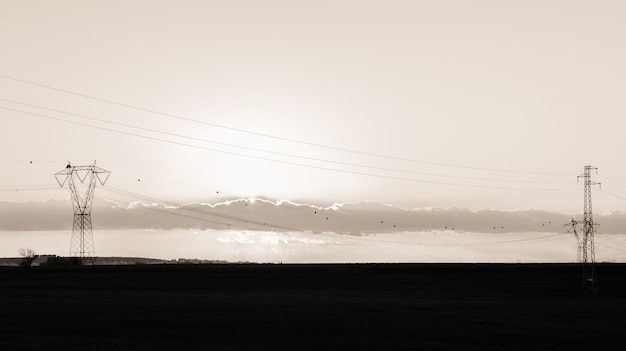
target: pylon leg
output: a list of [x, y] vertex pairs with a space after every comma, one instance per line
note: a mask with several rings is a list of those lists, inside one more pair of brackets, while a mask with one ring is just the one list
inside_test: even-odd
[[70, 256], [80, 258], [82, 262], [85, 258], [91, 258], [95, 252], [92, 227], [90, 214], [75, 214], [74, 217], [70, 252]]
[[591, 264], [583, 264], [583, 296], [594, 296], [596, 293], [596, 280], [595, 267], [593, 263]]

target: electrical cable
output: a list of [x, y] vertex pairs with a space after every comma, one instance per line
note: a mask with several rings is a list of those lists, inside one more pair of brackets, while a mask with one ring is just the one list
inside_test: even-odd
[[487, 171], [509, 173], [551, 175], [565, 175], [570, 176], [572, 174], [560, 173], [525, 171], [490, 168], [476, 167], [418, 160], [375, 153], [367, 152], [315, 143], [289, 138], [251, 131], [199, 120], [136, 106], [76, 92], [22, 79], [0, 74], [0, 78], [11, 80], [25, 84], [36, 86], [60, 92], [85, 98], [110, 104], [167, 117], [194, 123], [258, 136], [305, 145], [328, 149], [350, 153], [403, 161], [449, 167]]
[[624, 200], [626, 201], [626, 197], [621, 196], [605, 190], [606, 189], [598, 189], [602, 192], [619, 199]]
[[602, 175], [598, 175], [599, 177], [609, 181], [617, 185], [619, 185], [626, 188], [626, 185], [622, 183], [618, 182], [607, 177]]
[[0, 108], [41, 118], [48, 119], [81, 126], [121, 134], [156, 141], [193, 148], [221, 153], [285, 164], [342, 173], [358, 175], [413, 182], [454, 186], [478, 188], [531, 191], [570, 191], [573, 189], [560, 189], [505, 187], [465, 184], [444, 182], [432, 181], [375, 174], [311, 165], [250, 155], [210, 148], [164, 139], [137, 134], [78, 122], [21, 110], [0, 106]]
[[58, 185], [57, 187], [35, 187], [29, 188], [31, 187], [22, 188], [18, 187], [14, 188], [0, 188], [0, 192], [16, 192], [35, 191], [39, 191], [54, 190], [58, 189]]
[[144, 195], [118, 188], [107, 186], [102, 189], [141, 200], [146, 200], [183, 210], [211, 216], [220, 217], [220, 218], [233, 220], [237, 222], [269, 227], [289, 231], [299, 231], [299, 229], [276, 225], [265, 222], [261, 222], [252, 220], [242, 217], [233, 216], [221, 213], [204, 211], [199, 209], [187, 207], [182, 204], [174, 203], [164, 200]]
[[[170, 211], [156, 207], [148, 206], [146, 206], [142, 207], [148, 210], [166, 214], [169, 215], [183, 217], [187, 218], [206, 222], [215, 224], [224, 225], [222, 226], [230, 227], [232, 224], [208, 219], [184, 214]], [[125, 203], [130, 206], [130, 203], [118, 200], [113, 201]]]
[[129, 173], [133, 173], [147, 177], [159, 179], [159, 180], [178, 185], [185, 188], [190, 189], [197, 190], [197, 187], [189, 184], [184, 183], [163, 177], [148, 173], [139, 171], [134, 169], [123, 166], [119, 164], [108, 161], [98, 161], [100, 165], [104, 164], [104, 166], [109, 165], [119, 169], [127, 170]]
[[447, 247], [464, 247], [481, 246], [496, 245], [512, 243], [525, 242], [533, 241], [538, 240], [553, 239], [557, 236], [563, 235], [561, 233], [552, 234], [544, 235], [537, 237], [523, 239], [519, 239], [503, 241], [489, 242], [467, 243], [458, 243], [446, 244], [442, 243], [436, 244], [432, 244], [420, 242], [400, 241], [392, 240], [370, 239], [366, 236], [362, 237], [364, 241], [373, 242], [413, 245], [418, 244], [422, 246]]
[[77, 117], [108, 124], [169, 136], [224, 146], [265, 153], [320, 162], [370, 169], [410, 174], [449, 178], [473, 180], [518, 183], [549, 184], [562, 184], [565, 182], [547, 181], [521, 180], [500, 179], [475, 177], [457, 176], [441, 174], [411, 171], [399, 169], [371, 166], [367, 165], [336, 161], [297, 155], [256, 148], [227, 143], [214, 141], [209, 139], [193, 137], [176, 133], [167, 132], [154, 129], [116, 122], [90, 116], [63, 111], [17, 101], [9, 99], [0, 98], [0, 101], [12, 103]]
[[42, 187], [47, 187], [54, 186], [54, 184], [30, 184], [28, 185], [22, 184], [18, 185], [0, 185], [0, 188], [23, 188]]

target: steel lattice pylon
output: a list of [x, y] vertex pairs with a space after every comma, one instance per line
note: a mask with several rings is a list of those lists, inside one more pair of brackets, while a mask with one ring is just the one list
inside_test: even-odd
[[55, 173], [55, 177], [62, 188], [68, 182], [70, 190], [73, 206], [74, 215], [70, 251], [70, 257], [77, 257], [82, 261], [86, 258], [93, 258], [95, 254], [91, 216], [94, 193], [97, 181], [104, 185], [110, 175], [110, 171], [97, 167], [95, 161], [93, 165], [73, 166], [69, 163], [64, 170]]
[[564, 226], [571, 227], [577, 241], [577, 262], [582, 262], [583, 252], [583, 239], [581, 235], [579, 235], [578, 231], [580, 222], [575, 220], [572, 218], [571, 222], [564, 224]]
[[591, 181], [591, 171], [595, 170], [597, 174], [597, 168], [590, 166], [585, 166], [583, 174], [577, 178], [583, 178], [584, 184], [584, 201], [583, 230], [579, 247], [579, 262], [583, 264], [583, 295], [594, 295], [596, 291], [595, 257], [594, 236], [596, 225], [593, 220], [591, 190], [591, 185], [600, 185], [600, 183]]

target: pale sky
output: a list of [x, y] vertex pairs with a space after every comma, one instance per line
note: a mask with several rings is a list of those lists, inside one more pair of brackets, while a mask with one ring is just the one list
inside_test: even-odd
[[[583, 191], [576, 178], [587, 164], [598, 167], [602, 191], [593, 190], [595, 211], [626, 210], [626, 173], [624, 132], [626, 105], [626, 3], [622, 1], [67, 1], [0, 1], [0, 121], [1, 201], [38, 201], [70, 198], [68, 189], [47, 190], [56, 185], [53, 175], [71, 161], [76, 165], [98, 160], [98, 165], [113, 172], [106, 186], [173, 201], [207, 200], [230, 197], [264, 196], [279, 199], [304, 199], [323, 202], [378, 201], [405, 207], [453, 207], [582, 211]], [[115, 198], [115, 194], [98, 188], [98, 197]], [[143, 108], [159, 114], [108, 103], [102, 100]]]

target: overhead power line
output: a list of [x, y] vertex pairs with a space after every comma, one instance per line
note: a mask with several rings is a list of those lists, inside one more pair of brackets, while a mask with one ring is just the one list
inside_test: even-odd
[[298, 166], [335, 172], [387, 179], [422, 183], [477, 188], [511, 190], [534, 191], [570, 191], [574, 189], [527, 188], [519, 187], [492, 186], [433, 181], [411, 178], [400, 177], [369, 173], [326, 167], [318, 166], [275, 159], [216, 149], [175, 141], [128, 132], [64, 119], [2, 106], [0, 108], [10, 111], [21, 113], [37, 117], [81, 126], [145, 139], [198, 149], [249, 158], [269, 161], [282, 164]]
[[[150, 207], [146, 206], [145, 209], [162, 213], [173, 216], [177, 216], [186, 218], [196, 220], [202, 221], [210, 223], [217, 224], [227, 227], [232, 225], [233, 224], [208, 219], [203, 217], [199, 217], [178, 213], [155, 207]], [[125, 203], [129, 205], [130, 205], [130, 203], [123, 201], [119, 200], [115, 200], [117, 203], [117, 201]]]
[[25, 185], [27, 184], [11, 185], [0, 185], [0, 189], [3, 188], [36, 188], [49, 187], [53, 187], [56, 185], [53, 183], [47, 183], [45, 184], [31, 184]]
[[609, 195], [619, 199], [624, 200], [626, 201], [626, 197], [621, 196], [605, 190], [606, 189], [600, 189], [599, 188], [600, 192], [605, 193]]
[[625, 184], [612, 179], [602, 175], [598, 175], [598, 177], [602, 178], [617, 185], [621, 186], [626, 188], [626, 186]]
[[0, 192], [15, 192], [36, 191], [56, 190], [59, 188], [57, 187], [52, 186], [44, 187], [13, 187], [13, 188], [6, 186], [8, 187], [0, 187]]
[[[209, 211], [195, 208], [191, 208], [182, 204], [172, 202], [133, 192], [110, 186], [102, 189], [104, 189], [117, 194], [126, 196], [140, 200], [149, 201], [167, 206], [170, 206], [180, 210], [183, 210], [207, 216], [211, 216], [234, 221], [243, 224], [251, 224], [290, 231], [299, 231], [298, 229], [294, 228], [277, 225], [265, 222], [260, 222], [243, 217], [224, 214], [213, 211]], [[223, 225], [231, 225], [227, 223], [211, 221]], [[169, 211], [164, 211], [167, 213], [177, 214], [176, 213]]]
[[[419, 244], [425, 246], [442, 247], [462, 247], [485, 246], [507, 244], [513, 243], [526, 242], [531, 242], [548, 239], [553, 240], [557, 237], [562, 235], [560, 232], [555, 234], [544, 234], [537, 237], [499, 241], [473, 242], [461, 242], [448, 244], [446, 243], [421, 243]], [[391, 240], [371, 239], [367, 237], [364, 240], [371, 242], [391, 243], [396, 244], [407, 244], [409, 245], [414, 244], [416, 242]]]
[[[139, 176], [147, 177], [150, 179], [155, 179], [159, 181], [168, 183], [180, 186], [182, 188], [197, 190], [197, 186], [179, 181], [174, 180], [160, 176], [150, 173], [144, 172], [134, 169], [115, 163], [108, 161], [100, 161], [99, 160], [100, 164], [109, 165], [117, 169], [123, 170], [130, 174], [141, 175]], [[122, 176], [125, 177], [131, 177], [129, 176]]]
[[169, 132], [117, 122], [110, 121], [105, 119], [53, 109], [37, 105], [30, 104], [9, 99], [0, 98], [0, 101], [2, 101], [68, 115], [112, 125], [169, 136], [230, 147], [282, 156], [297, 158], [313, 161], [356, 167], [409, 174], [459, 179], [516, 183], [549, 184], [562, 184], [565, 182], [547, 181], [519, 180], [501, 179], [478, 177], [457, 176], [424, 172], [418, 172], [400, 169], [387, 168], [353, 163], [329, 160], [318, 158], [291, 154], [256, 148], [221, 142]]
[[543, 172], [489, 168], [468, 166], [437, 162], [426, 161], [388, 155], [362, 151], [310, 142], [296, 139], [278, 136], [228, 126], [200, 120], [137, 106], [68, 90], [40, 83], [0, 74], [1, 78], [60, 92], [93, 100], [145, 112], [189, 122], [227, 130], [279, 140], [294, 143], [322, 148], [350, 153], [409, 162], [476, 170], [509, 173], [549, 175], [564, 175], [571, 176], [572, 174], [561, 173]]

